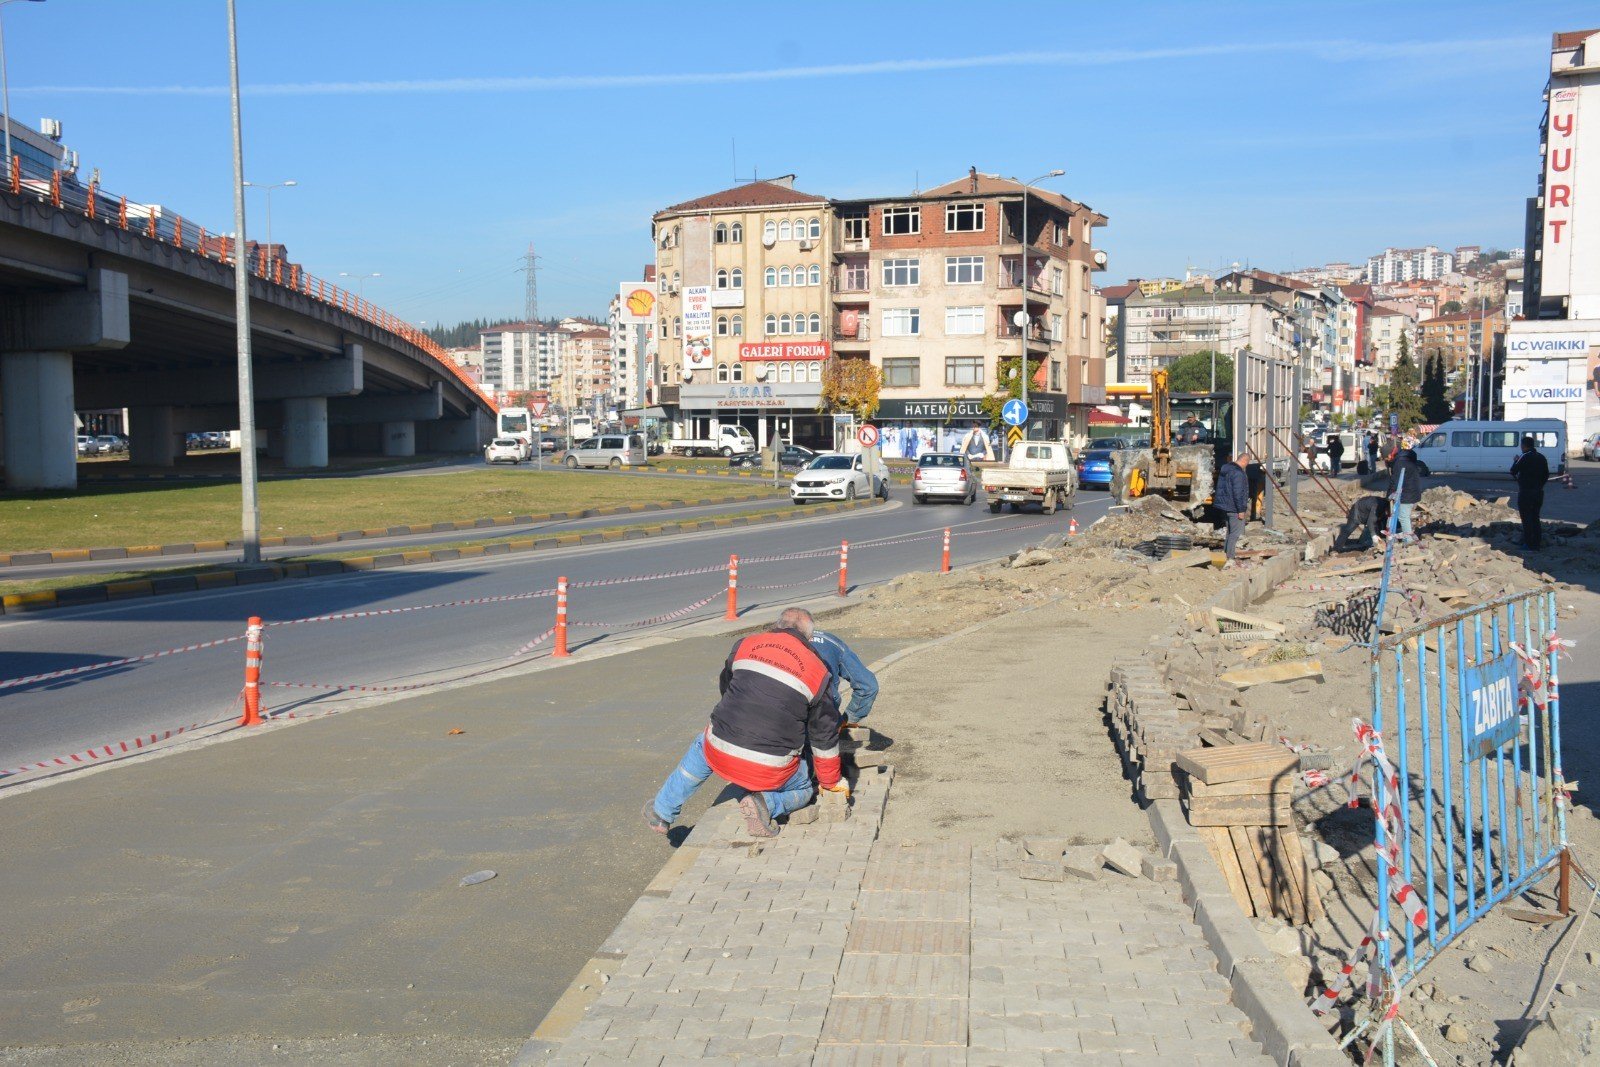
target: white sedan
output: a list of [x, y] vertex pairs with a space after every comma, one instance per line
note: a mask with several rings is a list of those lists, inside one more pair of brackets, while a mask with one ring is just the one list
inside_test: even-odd
[[487, 463], [509, 462], [514, 465], [520, 463], [524, 457], [523, 449], [524, 445], [520, 439], [509, 437], [493, 439], [485, 449], [485, 459]]
[[814, 500], [837, 501], [872, 497], [873, 483], [863, 466], [862, 456], [858, 454], [830, 453], [819, 455], [795, 475], [791, 484], [791, 501], [799, 505]]

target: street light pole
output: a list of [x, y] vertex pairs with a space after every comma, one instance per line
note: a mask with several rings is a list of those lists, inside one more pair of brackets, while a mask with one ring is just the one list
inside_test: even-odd
[[237, 371], [240, 432], [240, 462], [242, 501], [242, 527], [243, 563], [254, 565], [261, 562], [260, 519], [257, 486], [257, 462], [249, 303], [249, 273], [246, 244], [246, 221], [236, 13], [236, 0], [227, 1], [234, 187], [233, 192], [235, 233], [233, 247], [236, 323]]
[[381, 277], [381, 273], [377, 272], [359, 275], [348, 272], [341, 272], [339, 277], [348, 278], [353, 278], [357, 281], [358, 287], [358, 296], [364, 299], [364, 281], [371, 278], [377, 278]]
[[[10, 171], [12, 153], [10, 127], [12, 114], [9, 101], [8, 75], [5, 60], [3, 20], [0, 20], [0, 96], [4, 96], [0, 102], [3, 106], [4, 114], [4, 150], [6, 171]], [[0, 9], [7, 4], [20, 0], [0, 0]], [[21, 0], [21, 2], [43, 2], [43, 0]]]
[[[1030, 381], [1028, 352], [1029, 334], [1028, 295], [1029, 240], [1028, 213], [1030, 191], [1037, 183], [1064, 175], [1064, 170], [1057, 168], [1024, 184], [1022, 197], [1021, 268], [1020, 288], [1021, 302], [1021, 322], [1019, 326], [1021, 346], [1021, 401], [1027, 405]], [[1027, 437], [1028, 425], [1024, 425], [1023, 432]]]
[[269, 274], [271, 265], [270, 260], [274, 259], [272, 231], [272, 191], [279, 188], [296, 187], [298, 182], [294, 180], [287, 180], [282, 182], [269, 184], [244, 182], [244, 186], [264, 189], [266, 194], [266, 236], [267, 254], [269, 258]]

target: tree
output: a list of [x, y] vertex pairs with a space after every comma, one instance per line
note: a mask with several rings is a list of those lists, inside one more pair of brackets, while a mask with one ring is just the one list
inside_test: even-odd
[[1448, 421], [1452, 413], [1447, 393], [1445, 366], [1442, 356], [1436, 353], [1427, 359], [1421, 387], [1422, 411], [1422, 421], [1430, 423], [1439, 423]]
[[[980, 408], [987, 418], [991, 427], [1000, 425], [1002, 419], [1002, 408], [1009, 399], [1021, 399], [1021, 379], [1017, 372], [1020, 362], [1020, 356], [1001, 357], [997, 364], [998, 386], [995, 391], [980, 398]], [[1037, 374], [1042, 361], [1029, 357], [1029, 373]]]
[[1211, 391], [1213, 357], [1215, 360], [1215, 379], [1217, 392], [1231, 392], [1234, 378], [1233, 358], [1223, 353], [1205, 350], [1180, 357], [1169, 365], [1169, 387], [1173, 392], [1192, 393], [1205, 393]]
[[1412, 428], [1422, 421], [1422, 403], [1420, 375], [1416, 366], [1412, 361], [1406, 336], [1401, 334], [1400, 352], [1387, 384], [1378, 389], [1376, 399], [1380, 408], [1387, 413], [1398, 414], [1401, 428]]
[[1464, 309], [1460, 301], [1451, 300], [1446, 302], [1439, 308], [1439, 314], [1444, 315], [1455, 314], [1460, 312]]
[[876, 412], [879, 405], [879, 395], [883, 380], [881, 371], [867, 359], [857, 358], [845, 359], [834, 357], [824, 369], [821, 400], [823, 411], [854, 414], [859, 421], [868, 421]]

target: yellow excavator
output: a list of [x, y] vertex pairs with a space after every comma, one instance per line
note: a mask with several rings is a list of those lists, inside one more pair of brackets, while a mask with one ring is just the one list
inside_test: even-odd
[[1186, 511], [1198, 517], [1212, 497], [1216, 466], [1215, 450], [1212, 442], [1174, 445], [1169, 370], [1158, 369], [1151, 372], [1151, 440], [1149, 449], [1125, 449], [1112, 454], [1112, 493], [1118, 504], [1126, 504], [1143, 496], [1157, 496], [1188, 504]]

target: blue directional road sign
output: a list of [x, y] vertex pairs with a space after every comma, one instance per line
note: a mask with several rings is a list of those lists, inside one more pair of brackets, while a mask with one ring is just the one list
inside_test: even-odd
[[1002, 419], [1008, 426], [1022, 426], [1027, 422], [1029, 414], [1028, 404], [1019, 399], [1010, 399], [1002, 406]]

